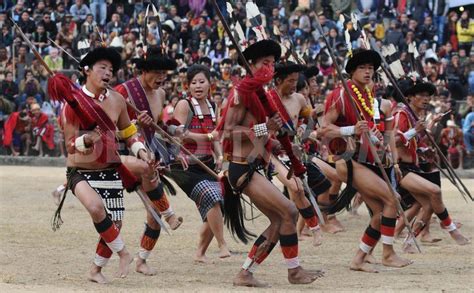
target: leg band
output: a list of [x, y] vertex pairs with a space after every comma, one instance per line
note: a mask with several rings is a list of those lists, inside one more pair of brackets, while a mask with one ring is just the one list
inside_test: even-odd
[[156, 230], [145, 224], [145, 230], [142, 236], [141, 241], [139, 255], [140, 258], [146, 260], [149, 256], [155, 245], [160, 235], [160, 229]]
[[292, 269], [296, 268], [300, 266], [299, 262], [298, 253], [298, 240], [297, 235], [295, 232], [294, 234], [286, 235], [280, 235], [280, 244], [282, 251], [284, 257], [287, 264], [288, 269]]
[[359, 247], [363, 252], [368, 253], [369, 253], [372, 248], [376, 245], [381, 236], [381, 232], [377, 230], [376, 230], [369, 225], [366, 230], [361, 240], [360, 246]]
[[382, 216], [381, 221], [381, 228], [382, 240], [383, 244], [389, 245], [393, 245], [395, 230], [396, 222], [396, 218], [389, 218]]
[[299, 209], [299, 211], [302, 217], [304, 218], [305, 222], [311, 230], [318, 230], [319, 228], [319, 224], [314, 207], [311, 205], [310, 204], [307, 208]]
[[95, 228], [110, 249], [114, 252], [118, 252], [123, 249], [125, 245], [120, 235], [120, 231], [119, 230], [109, 217], [105, 217], [105, 219], [99, 223], [94, 223]]

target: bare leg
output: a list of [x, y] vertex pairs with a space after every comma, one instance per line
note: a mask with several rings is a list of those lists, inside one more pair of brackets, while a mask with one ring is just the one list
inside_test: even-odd
[[207, 212], [207, 219], [211, 230], [218, 243], [220, 251], [219, 256], [221, 258], [225, 258], [230, 257], [230, 253], [227, 247], [226, 242], [224, 238], [223, 227], [223, 217], [219, 203], [217, 203]]
[[[451, 224], [452, 222], [447, 213], [447, 211], [442, 198], [441, 189], [436, 185], [429, 181], [414, 173], [410, 173], [402, 180], [401, 184], [403, 184], [405, 189], [409, 190], [413, 195], [418, 197], [422, 196], [426, 197], [428, 202], [428, 206], [424, 212], [426, 215], [426, 223], [430, 222], [431, 214], [431, 208], [439, 218], [445, 211], [447, 219]], [[470, 243], [470, 241], [455, 227], [449, 231], [451, 237], [455, 240], [457, 244], [462, 245]]]
[[208, 221], [203, 223], [200, 229], [199, 238], [198, 248], [195, 255], [194, 260], [195, 261], [201, 263], [211, 263], [211, 261], [209, 260], [205, 254], [214, 236], [209, 224], [209, 222]]
[[309, 201], [305, 196], [303, 186], [301, 179], [294, 177], [287, 179], [286, 176], [287, 171], [285, 166], [276, 158], [272, 157], [272, 162], [274, 163], [275, 169], [277, 173], [277, 178], [288, 188], [288, 192], [291, 200], [295, 203], [296, 207], [300, 210], [301, 215], [307, 217], [303, 212], [301, 211], [310, 208], [314, 214], [313, 216], [305, 220], [306, 223], [311, 231], [312, 237], [313, 237], [312, 242], [313, 246], [318, 246], [322, 244], [322, 239], [321, 230], [319, 226], [317, 217], [315, 213], [314, 209]]
[[[74, 191], [76, 196], [80, 201], [89, 213], [94, 223], [99, 223], [103, 221], [106, 217], [104, 206], [100, 196], [94, 191], [86, 181], [80, 181], [76, 186]], [[124, 245], [123, 247], [118, 253], [120, 259], [119, 263], [118, 276], [122, 278], [126, 277], [128, 273], [130, 264], [133, 259], [128, 251]]]
[[[396, 200], [391, 194], [389, 189], [385, 182], [373, 172], [359, 163], [353, 161], [353, 186], [359, 191], [362, 196], [362, 198], [374, 213], [371, 222], [371, 227], [379, 231], [381, 226], [380, 216], [380, 208], [383, 217], [394, 221], [397, 215]], [[400, 267], [406, 266], [412, 263], [411, 261], [397, 256], [391, 244], [388, 245], [384, 243], [383, 246], [383, 256], [382, 263], [387, 266]], [[360, 247], [352, 263], [351, 267], [358, 268], [356, 267], [362, 268], [365, 259], [365, 255]], [[340, 178], [347, 181], [347, 167], [345, 162], [341, 160], [337, 162], [337, 171]], [[387, 235], [387, 240], [393, 236], [393, 233], [392, 236]], [[396, 225], [393, 222], [393, 227]]]
[[[294, 204], [283, 196], [279, 190], [265, 178], [259, 174], [254, 174], [250, 183], [243, 192], [249, 196], [259, 209], [263, 211], [260, 207], [272, 209], [277, 216], [278, 214], [281, 220], [278, 231], [280, 235], [289, 235], [296, 234], [296, 230], [297, 210]], [[318, 277], [305, 270], [300, 266], [293, 269], [288, 269], [288, 279], [291, 284], [305, 284], [313, 282]]]

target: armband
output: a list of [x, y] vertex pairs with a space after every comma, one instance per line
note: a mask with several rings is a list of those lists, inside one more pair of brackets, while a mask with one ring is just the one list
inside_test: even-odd
[[302, 110], [301, 108], [300, 114], [299, 112], [300, 117], [306, 118], [310, 117], [312, 110], [310, 106], [305, 106]]
[[135, 125], [136, 124], [131, 123], [129, 126], [124, 129], [119, 131], [119, 134], [120, 138], [125, 139], [126, 139], [132, 136], [137, 133], [137, 129]]
[[168, 133], [174, 136], [176, 134], [176, 130], [181, 127], [182, 128], [186, 127], [183, 125], [168, 125], [167, 130]]
[[412, 128], [407, 131], [408, 132], [403, 133], [404, 138], [408, 141], [412, 139], [412, 138], [416, 136], [417, 132], [416, 132], [415, 128]]
[[340, 127], [340, 132], [341, 136], [351, 136], [355, 134], [355, 126], [346, 126], [344, 127]]
[[255, 124], [252, 128], [255, 134], [255, 137], [260, 137], [267, 136], [268, 134], [268, 130], [265, 122], [260, 124]]

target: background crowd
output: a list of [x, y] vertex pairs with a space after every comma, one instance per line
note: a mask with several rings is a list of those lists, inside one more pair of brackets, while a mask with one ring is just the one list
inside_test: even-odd
[[[165, 109], [167, 115], [172, 113], [173, 105], [186, 95], [187, 86], [185, 77], [186, 67], [194, 63], [206, 64], [212, 68], [212, 97], [219, 106], [237, 77], [244, 73], [237, 63], [238, 56], [210, 2], [205, 0], [154, 0], [159, 16], [149, 15], [147, 28], [144, 23], [149, 0], [68, 0], [22, 1], [0, 0], [0, 111], [1, 135], [0, 154], [64, 156], [62, 137], [57, 121], [60, 105], [49, 100], [46, 90], [48, 75], [13, 28], [10, 18], [15, 21], [37, 48], [50, 68], [66, 74], [75, 82], [79, 83], [78, 65], [74, 59], [57, 48], [55, 43], [79, 60], [78, 42], [87, 38], [93, 48], [104, 42], [120, 51], [123, 59], [123, 65], [112, 82], [117, 84], [137, 75], [133, 60], [142, 56], [144, 43], [157, 44], [161, 35], [167, 54], [178, 62], [177, 72], [171, 73], [164, 86], [169, 104]], [[272, 38], [279, 38], [292, 46], [294, 51], [309, 65], [319, 67], [317, 90], [313, 89], [321, 103], [337, 82], [333, 62], [323, 49], [325, 45], [316, 26], [318, 20], [329, 37], [329, 42], [342, 62], [347, 54], [346, 29], [352, 48], [360, 47], [361, 26], [369, 37], [375, 37], [379, 46], [393, 43], [405, 72], [416, 70], [438, 87], [438, 93], [432, 100], [432, 115], [452, 110], [451, 114], [445, 116], [435, 130], [438, 141], [447, 152], [458, 153], [472, 159], [474, 136], [474, 50], [472, 46], [474, 39], [474, 20], [470, 18], [474, 5], [449, 7], [454, 1], [437, 0], [409, 1], [398, 0], [312, 1], [261, 0], [256, 2], [263, 15], [261, 21]], [[245, 1], [231, 1], [233, 5], [232, 18], [239, 22], [248, 41], [255, 42], [255, 36], [245, 10]], [[415, 42], [420, 56], [414, 63], [408, 51], [411, 42]], [[352, 23], [350, 16], [353, 11], [358, 15], [359, 23]], [[225, 1], [217, 2], [226, 15]]]

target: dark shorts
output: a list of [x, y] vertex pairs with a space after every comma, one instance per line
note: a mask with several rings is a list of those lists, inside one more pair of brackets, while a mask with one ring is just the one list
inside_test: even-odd
[[99, 170], [86, 170], [67, 167], [67, 180], [68, 189], [72, 191], [75, 195], [75, 188], [78, 183], [82, 181], [86, 181], [101, 197], [106, 211], [111, 218], [112, 221], [119, 221], [123, 219], [124, 212], [123, 187], [122, 181], [118, 172], [114, 168]]
[[253, 176], [253, 174], [259, 170], [263, 169], [263, 165], [262, 162], [258, 160], [252, 163], [243, 163], [229, 162], [228, 175], [229, 182], [233, 189], [235, 194], [241, 194], [250, 182]]
[[[439, 171], [431, 172], [426, 172], [420, 167], [415, 164], [411, 163], [406, 163], [400, 162], [399, 166], [404, 178], [408, 173], [413, 173], [435, 184], [441, 188], [441, 180]], [[409, 191], [405, 189], [398, 185], [398, 190], [397, 190], [400, 194], [402, 198], [404, 208], [407, 209], [411, 207], [417, 200], [411, 195]]]
[[314, 163], [310, 161], [306, 164], [305, 165], [307, 169], [307, 178], [309, 187], [310, 187], [316, 196], [317, 196], [327, 191], [331, 187], [331, 183], [330, 182], [315, 163]]

